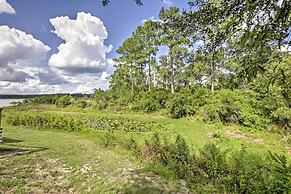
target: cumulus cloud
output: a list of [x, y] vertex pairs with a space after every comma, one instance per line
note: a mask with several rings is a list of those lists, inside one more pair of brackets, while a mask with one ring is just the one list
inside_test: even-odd
[[12, 70], [14, 69], [7, 67], [9, 68], [5, 68], [1, 69], [0, 74], [0, 81], [18, 82], [25, 82], [27, 78], [31, 78], [28, 74], [22, 71]]
[[37, 72], [36, 75], [42, 84], [53, 85], [59, 85], [69, 83], [69, 82], [62, 77], [57, 74], [49, 69], [48, 69], [44, 71]]
[[66, 16], [57, 17], [49, 20], [56, 30], [52, 31], [59, 37], [66, 42], [62, 44], [58, 47], [59, 53], [53, 54], [49, 60], [49, 65], [53, 68], [58, 70], [63, 74], [72, 74], [91, 73], [95, 73], [104, 72], [110, 64], [110, 60], [106, 58], [106, 54], [111, 51], [112, 47], [111, 45], [107, 46], [103, 44], [108, 35], [105, 27], [100, 19], [94, 16], [89, 13], [79, 12], [76, 19], [71, 19]]
[[20, 82], [24, 82], [28, 78], [32, 78], [28, 73], [23, 70], [30, 66], [38, 65], [46, 59], [46, 55], [50, 48], [38, 40], [33, 38], [33, 36], [25, 33], [25, 32], [6, 26], [0, 26], [0, 81]]
[[0, 26], [0, 94], [20, 94], [47, 93], [77, 93], [75, 92], [88, 93], [93, 92], [95, 88], [108, 88], [111, 73], [113, 72], [113, 60], [106, 57], [106, 54], [112, 49], [112, 45], [106, 46], [104, 42], [108, 35], [105, 27], [100, 19], [82, 12], [77, 15], [75, 21], [65, 16], [57, 17], [50, 20], [55, 29], [53, 32], [65, 42], [58, 47], [58, 53], [53, 54], [47, 61], [47, 54], [51, 49], [43, 43], [36, 39], [31, 35], [19, 30], [5, 26]]
[[14, 14], [16, 13], [13, 7], [9, 4], [8, 4], [6, 0], [0, 0], [0, 14], [3, 13]]

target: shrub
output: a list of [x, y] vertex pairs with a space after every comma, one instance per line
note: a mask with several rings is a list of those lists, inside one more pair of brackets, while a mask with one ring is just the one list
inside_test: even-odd
[[168, 102], [167, 103], [167, 107], [169, 111], [171, 117], [175, 118], [179, 118], [189, 116], [193, 116], [197, 111], [199, 107], [204, 105], [205, 104], [209, 94], [209, 90], [201, 88], [199, 88], [194, 90], [184, 89], [172, 95]]
[[236, 90], [233, 91], [229, 90], [221, 90], [216, 92], [208, 98], [206, 105], [200, 108], [200, 114], [202, 113], [205, 121], [220, 121], [224, 123], [228, 123], [239, 124], [249, 127], [262, 128], [266, 126], [269, 122], [269, 120], [263, 117], [261, 111], [255, 108], [257, 101], [254, 97], [255, 93], [251, 92]]
[[116, 141], [117, 139], [113, 133], [109, 132], [104, 132], [106, 133], [102, 135], [101, 138], [103, 144], [105, 148], [112, 146], [113, 147], [115, 146], [117, 142]]
[[110, 131], [114, 131], [119, 130], [129, 132], [143, 132], [155, 130], [166, 130], [166, 126], [162, 124], [153, 122], [146, 122], [130, 119], [128, 119], [123, 117], [119, 117], [99, 116], [79, 116], [86, 127], [86, 128], [93, 129], [105, 130]]
[[70, 105], [71, 103], [72, 105], [72, 100], [74, 99], [70, 96], [66, 95], [61, 97], [56, 101], [56, 105], [59, 107], [65, 108], [66, 107]]
[[24, 111], [22, 112], [7, 112], [5, 116], [7, 120], [7, 122], [13, 125], [18, 126], [16, 125], [30, 126], [42, 128], [51, 128], [63, 130], [79, 130], [83, 129], [83, 125], [79, 120], [74, 118], [74, 116], [70, 115], [43, 112], [39, 111], [34, 111], [28, 112]]
[[291, 125], [291, 109], [286, 107], [281, 107], [283, 108], [280, 108], [273, 112], [271, 116], [272, 116], [273, 121], [281, 128], [283, 128], [289, 130], [291, 133], [290, 129]]
[[78, 100], [76, 103], [77, 107], [80, 108], [85, 108], [89, 105], [88, 104], [85, 100], [81, 99], [82, 100]]
[[271, 154], [271, 157], [263, 157], [249, 152], [244, 146], [238, 151], [230, 150], [232, 149], [223, 150], [214, 144], [207, 144], [199, 150], [197, 155], [191, 153], [185, 141], [181, 136], [177, 136], [176, 141], [173, 143], [166, 141], [162, 141], [158, 134], [154, 134], [150, 140], [147, 140], [145, 144], [140, 147], [140, 153], [148, 159], [156, 162], [154, 164], [165, 166], [172, 172], [174, 172], [177, 178], [186, 180], [198, 193], [201, 192], [200, 188], [204, 188], [202, 192], [223, 193], [221, 192], [242, 193], [288, 193], [290, 189], [291, 166], [288, 163], [286, 157], [282, 155]]
[[169, 95], [167, 91], [161, 90], [152, 90], [154, 91], [150, 91], [142, 93], [141, 93], [137, 96], [133, 102], [133, 109], [136, 110], [146, 112], [152, 112], [157, 111], [161, 109], [165, 108], [165, 105], [169, 97]]

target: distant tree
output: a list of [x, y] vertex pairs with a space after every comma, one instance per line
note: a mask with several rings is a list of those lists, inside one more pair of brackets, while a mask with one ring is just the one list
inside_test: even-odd
[[168, 66], [170, 74], [170, 82], [171, 92], [174, 93], [175, 87], [175, 68], [178, 63], [179, 62], [175, 61], [180, 59], [176, 58], [178, 55], [185, 51], [185, 47], [188, 43], [188, 40], [181, 32], [180, 28], [176, 25], [183, 22], [183, 17], [179, 10], [179, 8], [175, 7], [171, 7], [170, 9], [166, 9], [162, 8], [159, 15], [160, 21], [160, 34], [159, 38], [160, 40], [160, 44], [168, 47]]

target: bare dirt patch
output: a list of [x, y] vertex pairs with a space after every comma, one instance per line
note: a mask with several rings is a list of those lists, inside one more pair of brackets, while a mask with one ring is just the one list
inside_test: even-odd
[[224, 135], [228, 137], [240, 140], [242, 140], [253, 143], [262, 144], [264, 143], [264, 140], [262, 138], [254, 137], [248, 134], [242, 133], [244, 132], [230, 130], [226, 130], [228, 131], [225, 131]]
[[37, 153], [25, 155], [4, 158], [1, 160], [0, 169], [1, 173], [0, 180], [0, 193], [6, 194], [11, 193], [75, 193], [73, 189], [70, 188], [68, 179], [73, 169], [69, 167], [57, 159], [47, 157]]

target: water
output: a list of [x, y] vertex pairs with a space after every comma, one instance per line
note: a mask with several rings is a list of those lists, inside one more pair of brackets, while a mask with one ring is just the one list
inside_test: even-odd
[[0, 99], [0, 107], [14, 106], [10, 103], [13, 102], [18, 102], [24, 100], [22, 99]]

